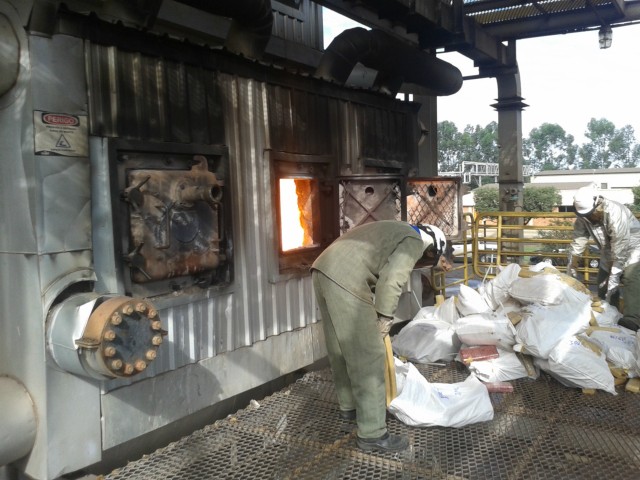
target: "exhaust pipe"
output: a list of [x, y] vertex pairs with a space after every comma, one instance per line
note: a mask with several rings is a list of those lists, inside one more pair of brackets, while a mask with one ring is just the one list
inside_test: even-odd
[[424, 95], [443, 96], [454, 94], [461, 88], [463, 80], [459, 69], [435, 56], [408, 45], [380, 30], [367, 30], [360, 27], [346, 30], [336, 37], [327, 48], [315, 73], [317, 77], [344, 85], [356, 64], [360, 63], [367, 67], [378, 70], [374, 88], [395, 96], [404, 82], [421, 86]]
[[254, 59], [260, 59], [263, 55], [272, 32], [273, 16], [270, 0], [177, 0], [178, 2], [215, 15], [229, 17], [233, 20], [225, 42], [225, 48], [233, 53]]

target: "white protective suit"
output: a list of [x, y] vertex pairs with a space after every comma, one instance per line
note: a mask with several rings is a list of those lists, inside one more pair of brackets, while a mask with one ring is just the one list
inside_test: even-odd
[[637, 265], [640, 260], [640, 222], [627, 207], [618, 202], [599, 196], [596, 201], [596, 211], [601, 218], [601, 221], [593, 221], [586, 217], [578, 216], [574, 224], [573, 241], [570, 246], [569, 252], [570, 258], [581, 255], [586, 250], [590, 237], [596, 242], [601, 252], [600, 261], [600, 273], [598, 277], [598, 282], [607, 282], [599, 286], [599, 294], [603, 299], [606, 291], [607, 300], [610, 300], [611, 294], [617, 291], [623, 271], [625, 275], [625, 309], [624, 315], [632, 324], [639, 325], [640, 319], [640, 304], [640, 285], [640, 270]]
[[597, 202], [597, 208], [603, 210], [603, 223], [593, 224], [587, 218], [577, 217], [574, 226], [573, 242], [570, 247], [570, 253], [574, 256], [582, 256], [591, 237], [596, 242], [601, 252], [600, 263], [600, 268], [608, 272], [612, 272], [612, 267], [621, 271], [627, 266], [640, 261], [640, 223], [628, 208], [620, 203], [600, 196]]

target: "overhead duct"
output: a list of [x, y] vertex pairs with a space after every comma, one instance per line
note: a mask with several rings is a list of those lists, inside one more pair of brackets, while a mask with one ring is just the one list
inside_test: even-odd
[[231, 18], [232, 22], [225, 43], [225, 48], [231, 52], [250, 58], [257, 59], [261, 58], [271, 35], [273, 22], [273, 14], [270, 0], [177, 0], [178, 2], [212, 14]]
[[358, 27], [342, 31], [326, 49], [314, 76], [342, 84], [346, 82], [357, 63], [378, 71], [374, 87], [395, 95], [403, 83], [415, 84], [422, 88], [421, 93], [427, 95], [442, 96], [454, 94], [461, 88], [463, 80], [460, 70], [450, 64], [439, 59], [435, 56], [408, 45], [380, 30], [368, 30]]

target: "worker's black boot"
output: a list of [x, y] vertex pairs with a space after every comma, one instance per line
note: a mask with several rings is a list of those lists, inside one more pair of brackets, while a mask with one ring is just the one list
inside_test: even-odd
[[367, 451], [392, 452], [399, 452], [409, 448], [409, 440], [407, 436], [403, 435], [391, 435], [387, 432], [382, 437], [368, 439], [357, 437], [357, 446], [361, 449]]

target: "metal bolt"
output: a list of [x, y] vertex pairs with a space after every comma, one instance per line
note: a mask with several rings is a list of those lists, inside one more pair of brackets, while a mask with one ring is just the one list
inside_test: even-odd
[[132, 374], [134, 370], [134, 366], [128, 363], [124, 365], [124, 374], [129, 375], [131, 375]]
[[104, 348], [103, 352], [106, 358], [107, 357], [113, 357], [116, 353], [116, 348], [113, 346], [108, 346]]
[[110, 321], [112, 325], [118, 325], [122, 323], [122, 319], [121, 315], [117, 312], [116, 312], [111, 316]]
[[152, 322], [151, 323], [151, 328], [154, 330], [160, 330], [162, 325], [160, 321], [154, 321]]
[[132, 306], [130, 304], [126, 304], [126, 305], [122, 307], [122, 312], [126, 315], [130, 315], [132, 314], [134, 310]]
[[154, 318], [157, 316], [157, 312], [155, 309], [151, 308], [149, 308], [147, 315], [150, 319]]
[[123, 364], [122, 360], [118, 359], [115, 359], [110, 362], [111, 369], [114, 370], [119, 370], [121, 369]]
[[138, 312], [144, 312], [147, 310], [147, 306], [145, 304], [141, 302], [141, 303], [136, 304], [135, 309]]
[[105, 340], [110, 341], [114, 340], [116, 338], [116, 334], [115, 332], [111, 330], [106, 330], [103, 336]]
[[142, 360], [137, 360], [135, 363], [135, 369], [138, 371], [143, 371], [147, 366], [146, 362]]
[[158, 353], [154, 350], [151, 349], [146, 352], [145, 356], [147, 360], [152, 361], [156, 358], [157, 354]]
[[161, 344], [162, 344], [163, 340], [161, 335], [155, 335], [151, 340], [152, 344], [157, 346]]

